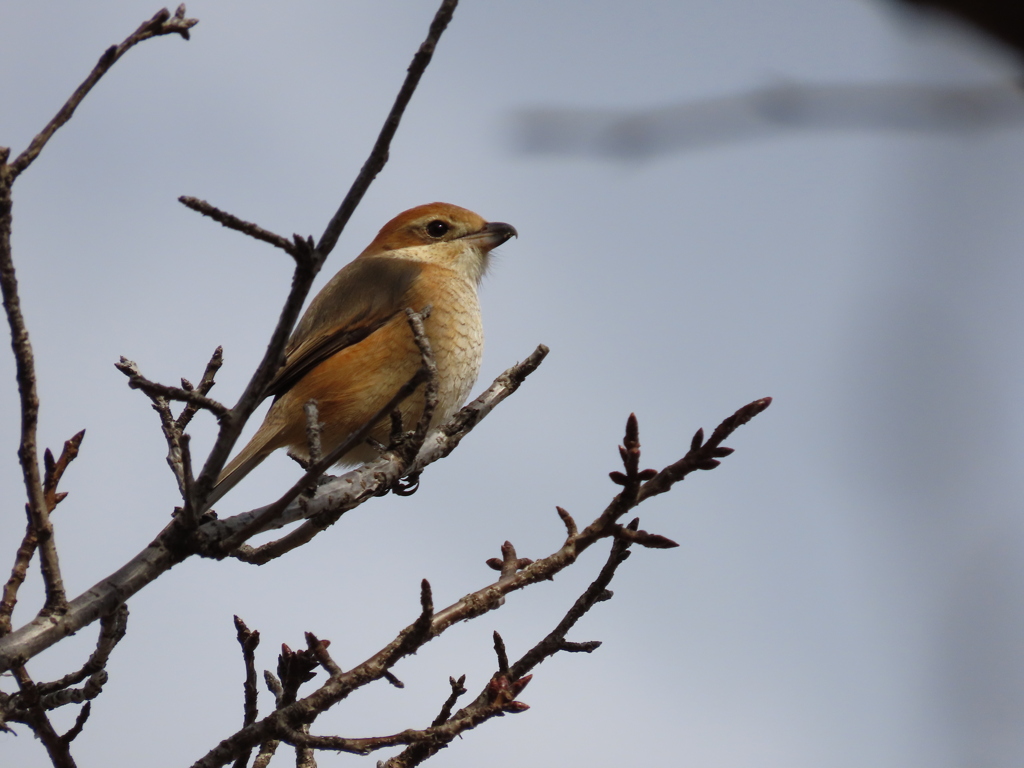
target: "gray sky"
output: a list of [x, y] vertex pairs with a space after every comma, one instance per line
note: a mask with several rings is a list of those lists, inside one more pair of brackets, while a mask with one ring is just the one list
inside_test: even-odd
[[[264, 567], [190, 561], [131, 599], [129, 630], [75, 753], [81, 765], [188, 765], [240, 724], [242, 668], [230, 616], [237, 613], [262, 634], [259, 668], [273, 668], [280, 642], [299, 648], [305, 630], [327, 638], [343, 667], [362, 661], [416, 616], [419, 579], [428, 577], [442, 606], [493, 578], [483, 564], [507, 538], [528, 558], [552, 552], [564, 536], [556, 503], [585, 522], [607, 504], [626, 415], [638, 413], [645, 466], [663, 466], [684, 454], [689, 438], [752, 399], [771, 394], [775, 405], [729, 441], [736, 455], [641, 508], [641, 525], [682, 543], [670, 552], [637, 551], [612, 585], [616, 595], [581, 622], [570, 639], [605, 641], [597, 652], [546, 661], [523, 696], [531, 711], [485, 724], [433, 760], [438, 766], [671, 764], [689, 768], [984, 768], [1024, 763], [1024, 659], [1021, 358], [1024, 129], [1009, 83], [1012, 62], [974, 39], [864, 0], [592, 3], [464, 0], [415, 97], [383, 171], [326, 266], [321, 285], [401, 209], [439, 199], [516, 225], [521, 237], [503, 246], [481, 292], [488, 343], [479, 389], [543, 341], [553, 350], [542, 368], [407, 499], [386, 498], [360, 508], [303, 550]], [[69, 591], [77, 595], [139, 551], [165, 523], [177, 496], [155, 414], [112, 366], [124, 354], [153, 379], [198, 378], [214, 346], [224, 344], [226, 361], [213, 394], [233, 402], [262, 351], [288, 286], [288, 258], [183, 209], [175, 197], [192, 194], [281, 233], [319, 234], [363, 161], [435, 9], [433, 0], [267, 3], [190, 3], [194, 38], [150, 40], [118, 63], [15, 188], [15, 257], [39, 367], [42, 441], [53, 448], [85, 426], [84, 452], [65, 477], [56, 524]], [[457, 628], [396, 668], [407, 689], [373, 686], [319, 720], [315, 731], [365, 737], [428, 724], [448, 692], [447, 676], [464, 674], [475, 693], [495, 668], [489, 635], [497, 629], [517, 656], [549, 630], [601, 566], [596, 550], [556, 581], [512, 596], [501, 611]], [[135, 1], [70, 4], [8, 0], [0, 8], [0, 142], [19, 152], [111, 45], [158, 9]], [[854, 86], [869, 110], [889, 88], [967, 89], [997, 100], [966, 104], [963, 123], [927, 131], [910, 119], [785, 110], [806, 91], [827, 95]], [[13, 362], [0, 355], [0, 556], [10, 559], [23, 529]], [[296, 474], [292, 463], [274, 456], [219, 505], [225, 514], [267, 501]], [[82, 663], [96, 637], [92, 627], [30, 666], [44, 680]], [[44, 766], [44, 752], [22, 728], [20, 737], [0, 736], [5, 765]], [[583, 134], [620, 121], [649, 143], [630, 155]], [[570, 126], [553, 149], [523, 140], [540, 113]], [[30, 618], [39, 585], [24, 589], [18, 624]], [[196, 424], [194, 452], [211, 441], [210, 424]], [[355, 764], [356, 757], [321, 755], [321, 766]], [[692, 117], [711, 139], [691, 142]], [[741, 106], [760, 93], [756, 119]]]

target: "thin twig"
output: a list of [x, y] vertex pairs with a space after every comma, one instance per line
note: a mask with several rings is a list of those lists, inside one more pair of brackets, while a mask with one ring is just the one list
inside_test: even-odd
[[[15, 359], [21, 414], [21, 430], [18, 454], [27, 495], [29, 518], [35, 547], [39, 548], [41, 570], [45, 586], [46, 599], [40, 615], [59, 614], [66, 609], [66, 596], [61, 575], [57, 550], [39, 470], [37, 435], [39, 404], [33, 353], [28, 331], [21, 309], [17, 280], [11, 249], [12, 202], [10, 185], [17, 174], [12, 167], [0, 164], [0, 290], [11, 334], [11, 343]], [[15, 563], [22, 562], [19, 556]]]
[[24, 536], [15, 556], [14, 564], [10, 576], [4, 586], [2, 599], [0, 599], [0, 638], [11, 632], [11, 618], [17, 602], [17, 596], [21, 586], [25, 581], [31, 560], [35, 553], [37, 545], [36, 527], [32, 524], [31, 515], [26, 504], [26, 515], [28, 519]]
[[[258, 690], [256, 681], [255, 658], [255, 649], [259, 644], [260, 636], [258, 631], [250, 630], [239, 617], [235, 615], [234, 619], [239, 645], [241, 646], [245, 671], [245, 679], [243, 687], [244, 710], [243, 725], [249, 725], [255, 722], [258, 714], [257, 705]], [[245, 768], [251, 753], [251, 749], [239, 755], [234, 764], [234, 768]]]
[[421, 357], [421, 366], [425, 373], [424, 403], [421, 416], [407, 447], [403, 452], [407, 461], [411, 460], [421, 448], [431, 424], [438, 402], [438, 371], [436, 361], [429, 338], [426, 332], [424, 323], [432, 311], [432, 307], [428, 306], [417, 312], [409, 308], [405, 309], [408, 322]]
[[[27, 505], [28, 521], [26, 532], [16, 553], [15, 560], [11, 575], [5, 584], [0, 602], [0, 638], [11, 630], [11, 617], [17, 601], [17, 594], [26, 577], [29, 565], [38, 545], [38, 535]], [[60, 456], [56, 461], [48, 449], [44, 452], [45, 472], [43, 482], [43, 494], [47, 512], [52, 513], [58, 504], [67, 494], [57, 492], [58, 485], [69, 464], [77, 457], [85, 432], [82, 430], [65, 442]]]
[[663, 469], [643, 485], [638, 495], [638, 502], [655, 495], [667, 492], [675, 484], [694, 471], [715, 469], [720, 463], [719, 459], [732, 453], [731, 449], [722, 447], [721, 443], [726, 439], [739, 427], [745, 424], [769, 407], [772, 401], [772, 397], [765, 397], [745, 405], [721, 423], [714, 431], [708, 442], [702, 442], [704, 430], [698, 430], [693, 439], [690, 451], [679, 461]]
[[222, 421], [229, 415], [229, 409], [223, 404], [194, 389], [188, 389], [159, 384], [148, 379], [141, 374], [136, 363], [122, 356], [115, 367], [129, 378], [129, 387], [141, 390], [152, 399], [161, 398], [168, 400], [183, 402], [208, 411]]
[[521, 678], [533, 669], [542, 661], [560, 651], [581, 651], [590, 652], [599, 647], [600, 642], [595, 641], [585, 644], [575, 644], [567, 647], [566, 634], [597, 602], [603, 601], [608, 586], [615, 574], [617, 569], [629, 556], [630, 540], [616, 537], [604, 566], [596, 579], [578, 599], [554, 629], [510, 667], [509, 674], [513, 679]]
[[[198, 387], [194, 387], [186, 380], [182, 378], [182, 388], [188, 391], [195, 391], [204, 396], [211, 390], [215, 383], [215, 377], [223, 363], [223, 348], [218, 346], [208, 362]], [[176, 421], [176, 425], [179, 431], [183, 431], [201, 407], [192, 401], [186, 403]]]
[[123, 604], [112, 613], [102, 618], [100, 624], [100, 631], [96, 647], [84, 665], [78, 670], [50, 683], [42, 683], [38, 685], [39, 695], [48, 695], [76, 684], [105, 669], [106, 665], [113, 650], [126, 634], [128, 614], [128, 607]]
[[[183, 431], [200, 409], [209, 410], [220, 419], [226, 418], [227, 407], [206, 396], [215, 383], [215, 375], [223, 363], [222, 348], [218, 347], [207, 364], [198, 388], [185, 378], [181, 378], [181, 388], [170, 387], [150, 381], [143, 376], [135, 363], [122, 356], [114, 366], [129, 378], [129, 386], [143, 391], [150, 398], [152, 406], [159, 416], [168, 451], [166, 460], [174, 475], [184, 504], [185, 519], [187, 527], [194, 528], [199, 518], [192, 500], [192, 489], [194, 482], [188, 435]], [[172, 414], [169, 400], [185, 401], [185, 405], [177, 418]]]
[[[607, 588], [617, 568], [627, 558], [629, 542], [622, 539], [616, 539], [605, 565], [597, 578], [577, 600], [557, 626], [513, 665], [509, 665], [504, 643], [497, 632], [493, 633], [498, 660], [498, 672], [474, 701], [452, 716], [450, 711], [456, 697], [456, 681], [451, 680], [453, 691], [446, 708], [427, 731], [417, 733], [417, 740], [409, 739], [407, 749], [382, 764], [382, 768], [408, 768], [419, 764], [443, 748], [461, 733], [499, 713], [523, 711], [529, 707], [516, 699], [533, 677], [527, 673], [545, 659], [559, 652], [591, 652], [600, 646], [600, 642], [572, 643], [564, 639], [569, 629], [598, 602], [608, 598]], [[458, 680], [459, 693], [464, 693], [463, 679]], [[448, 731], [437, 728], [443, 723], [449, 723]]]
[[432, 726], [437, 726], [445, 722], [450, 718], [453, 707], [457, 702], [458, 698], [465, 694], [467, 690], [464, 686], [467, 677], [463, 675], [456, 680], [453, 676], [448, 679], [451, 687], [451, 693], [441, 709], [438, 715], [432, 723]]
[[65, 442], [60, 456], [57, 460], [53, 459], [52, 453], [47, 449], [44, 453], [44, 465], [45, 471], [43, 485], [47, 510], [52, 513], [60, 501], [64, 498], [66, 494], [58, 494], [57, 488], [68, 466], [78, 455], [80, 447], [85, 435], [85, 430], [81, 430]]
[[14, 675], [25, 703], [26, 717], [23, 721], [28, 725], [43, 744], [54, 768], [77, 768], [70, 752], [69, 747], [70, 739], [65, 740], [54, 729], [41, 703], [37, 687], [23, 666], [14, 669]]
[[309, 249], [300, 245], [301, 238], [297, 234], [291, 240], [262, 228], [254, 223], [243, 220], [214, 206], [206, 201], [192, 196], [180, 196], [177, 200], [187, 207], [210, 218], [228, 228], [237, 231], [286, 251], [290, 255], [297, 260], [305, 258]]
[[319, 419], [319, 410], [317, 401], [310, 399], [303, 407], [306, 420], [306, 430], [309, 464], [316, 464], [323, 459], [321, 437], [323, 424]]
[[33, 162], [56, 131], [71, 119], [76, 109], [90, 91], [103, 76], [131, 47], [149, 38], [170, 34], [179, 34], [186, 40], [190, 38], [189, 29], [198, 23], [197, 19], [184, 18], [185, 5], [181, 4], [177, 9], [173, 17], [166, 8], [161, 10], [118, 45], [109, 47], [101, 56], [91, 73], [79, 86], [55, 116], [39, 134], [33, 139], [28, 148], [11, 163], [12, 181]]
[[325, 257], [333, 250], [343, 230], [368, 188], [387, 162], [391, 142], [398, 128], [404, 112], [425, 70], [429, 64], [438, 41], [451, 20], [459, 0], [443, 0], [431, 24], [426, 38], [415, 55], [408, 69], [406, 78], [380, 132], [372, 150], [347, 194], [317, 244], [317, 251]]
[[86, 702], [81, 709], [76, 717], [74, 725], [63, 735], [62, 740], [68, 744], [76, 738], [82, 732], [83, 728], [91, 713], [91, 702]]

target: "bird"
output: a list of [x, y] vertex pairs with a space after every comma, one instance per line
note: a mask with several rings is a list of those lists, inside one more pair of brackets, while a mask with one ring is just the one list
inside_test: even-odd
[[[313, 399], [317, 403], [324, 456], [365, 425], [421, 367], [421, 356], [404, 310], [432, 309], [423, 324], [437, 364], [437, 406], [430, 423], [433, 427], [449, 419], [465, 402], [478, 375], [483, 351], [483, 329], [477, 289], [489, 265], [491, 250], [519, 234], [511, 224], [487, 221], [474, 212], [448, 203], [436, 202], [408, 209], [385, 224], [371, 243], [329, 281], [310, 303], [284, 349], [284, 362], [267, 387], [265, 396], [275, 398], [258, 431], [221, 473], [206, 503], [215, 503], [277, 448], [288, 447], [301, 458], [308, 457], [305, 404]], [[344, 455], [338, 464], [352, 466], [377, 458], [380, 444], [388, 444], [391, 427], [387, 416], [374, 425], [367, 440]], [[422, 385], [398, 407], [405, 425], [418, 423], [424, 406], [424, 389]]]

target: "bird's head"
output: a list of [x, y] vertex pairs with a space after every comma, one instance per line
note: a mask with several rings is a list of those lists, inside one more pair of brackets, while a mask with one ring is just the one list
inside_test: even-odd
[[500, 222], [488, 222], [472, 211], [447, 203], [431, 203], [407, 210], [388, 222], [359, 257], [392, 257], [433, 263], [445, 266], [467, 277], [475, 283], [479, 282], [487, 268], [488, 252], [518, 234], [513, 226]]

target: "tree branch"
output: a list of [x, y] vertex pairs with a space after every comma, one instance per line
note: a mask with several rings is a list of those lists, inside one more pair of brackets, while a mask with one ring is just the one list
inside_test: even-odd
[[38, 688], [40, 695], [46, 696], [66, 689], [104, 670], [111, 654], [119, 642], [124, 638], [127, 629], [128, 607], [122, 604], [117, 610], [101, 619], [99, 634], [96, 647], [84, 665], [78, 670], [52, 682], [39, 684]]
[[[396, 744], [417, 745], [385, 764], [393, 767], [418, 764], [464, 731], [496, 715], [523, 711], [528, 707], [515, 699], [530, 678], [522, 674], [559, 651], [588, 652], [599, 646], [595, 643], [568, 643], [564, 635], [595, 604], [609, 598], [608, 585], [633, 542], [652, 537], [639, 532], [637, 519], [624, 527], [617, 522], [629, 510], [654, 493], [643, 495], [644, 483], [656, 482], [665, 472], [674, 483], [678, 467], [686, 458], [659, 473], [639, 469], [639, 429], [634, 414], [627, 421], [622, 457], [625, 474], [611, 479], [625, 487], [587, 528], [580, 532], [568, 512], [558, 509], [569, 535], [561, 548], [536, 562], [518, 558], [512, 544], [503, 545], [499, 579], [435, 613], [428, 582], [422, 582], [421, 615], [371, 658], [344, 672], [323, 653], [318, 657], [331, 675], [317, 690], [233, 734], [195, 763], [192, 768], [216, 768], [259, 745], [275, 738], [298, 747], [325, 749], [362, 754]], [[306, 727], [319, 715], [368, 683], [386, 677], [396, 662], [414, 652], [455, 624], [484, 614], [501, 606], [509, 593], [551, 578], [575, 562], [580, 553], [602, 538], [614, 538], [608, 561], [596, 580], [578, 600], [554, 630], [510, 668], [500, 637], [494, 640], [500, 668], [476, 700], [443, 723], [421, 731], [408, 730], [391, 736], [359, 739], [310, 736]], [[700, 432], [691, 445], [694, 468], [712, 469], [710, 455], [722, 455], [721, 441], [769, 405], [771, 399], [765, 398], [745, 406], [722, 422], [706, 444]], [[319, 641], [307, 634], [311, 651], [320, 648]]]
[[[21, 309], [17, 279], [11, 250], [12, 205], [11, 186], [17, 174], [12, 167], [5, 164], [5, 157], [0, 154], [0, 290], [11, 334], [11, 343], [15, 359], [21, 416], [21, 431], [18, 455], [28, 499], [29, 531], [16, 559], [15, 572], [7, 583], [11, 590], [5, 589], [5, 597], [13, 599], [17, 589], [15, 581], [19, 564], [28, 564], [21, 556], [38, 546], [46, 596], [42, 614], [62, 613], [66, 606], [66, 596], [62, 580], [53, 529], [40, 476], [37, 446], [37, 432], [39, 404], [33, 353], [28, 331]], [[5, 601], [4, 610], [9, 610]]]
[[[256, 681], [255, 658], [255, 650], [260, 641], [260, 635], [258, 631], [250, 630], [239, 617], [235, 615], [234, 620], [238, 641], [242, 651], [244, 665], [246, 674], [243, 689], [244, 706], [243, 725], [249, 725], [255, 722], [258, 715], [257, 704], [258, 691]], [[237, 758], [234, 764], [234, 768], [245, 768], [252, 750], [247, 750]]]
[[[10, 632], [12, 614], [17, 602], [17, 594], [27, 575], [27, 571], [38, 544], [39, 538], [30, 513], [25, 535], [16, 553], [11, 575], [5, 585], [0, 602], [0, 637]], [[60, 458], [55, 461], [48, 448], [44, 453], [45, 472], [43, 482], [43, 491], [45, 506], [48, 514], [53, 512], [57, 505], [66, 497], [66, 493], [58, 493], [57, 487], [70, 462], [77, 457], [85, 433], [84, 429], [65, 442]]]
[[408, 69], [406, 78], [380, 132], [372, 150], [347, 194], [317, 244], [317, 250], [325, 258], [333, 249], [353, 213], [371, 184], [387, 162], [391, 142], [397, 130], [405, 110], [426, 68], [430, 62], [439, 39], [454, 15], [459, 0], [443, 0], [431, 24], [426, 38], [415, 55]]
[[[14, 675], [19, 687], [25, 706], [24, 721], [43, 744], [46, 749], [54, 768], [77, 768], [69, 749], [70, 739], [64, 739], [54, 729], [41, 702], [37, 687], [23, 666], [14, 669]], [[73, 730], [75, 736], [80, 728], [77, 723]]]
[[189, 29], [198, 23], [197, 19], [185, 18], [185, 4], [180, 4], [173, 17], [166, 8], [161, 10], [118, 45], [109, 47], [102, 55], [92, 71], [48, 124], [32, 141], [28, 147], [10, 164], [11, 182], [32, 163], [59, 128], [69, 121], [77, 108], [94, 86], [119, 59], [133, 46], [150, 38], [170, 34], [179, 34], [187, 41], [190, 36]]
[[180, 196], [177, 200], [187, 207], [201, 214], [210, 218], [228, 228], [237, 231], [286, 251], [290, 255], [298, 262], [307, 257], [313, 245], [296, 234], [291, 240], [264, 229], [256, 224], [241, 219], [212, 205], [204, 200], [190, 196]]
[[[61, 616], [39, 617], [0, 639], [0, 673], [20, 665], [68, 635], [76, 632], [113, 610], [172, 567], [199, 551], [211, 552], [269, 508], [265, 507], [225, 519], [204, 521], [195, 531], [185, 531], [177, 519], [171, 521], [146, 548], [119, 569], [70, 602], [66, 612]], [[278, 527], [326, 510], [353, 509], [390, 486], [410, 469], [393, 458], [385, 457], [341, 476], [320, 488], [316, 497], [302, 506], [294, 502], [275, 518], [272, 527]], [[501, 402], [514, 392], [547, 354], [547, 348], [541, 346], [527, 359], [499, 376], [488, 390], [454, 416], [449, 422], [430, 433], [410, 468], [419, 469], [451, 453], [465, 435]]]
[[122, 356], [114, 366], [128, 378], [130, 388], [141, 390], [155, 402], [158, 398], [167, 400], [184, 402], [196, 409], [207, 410], [220, 420], [224, 420], [230, 415], [228, 407], [219, 402], [192, 388], [183, 388], [168, 386], [151, 381], [142, 375], [136, 363]]

